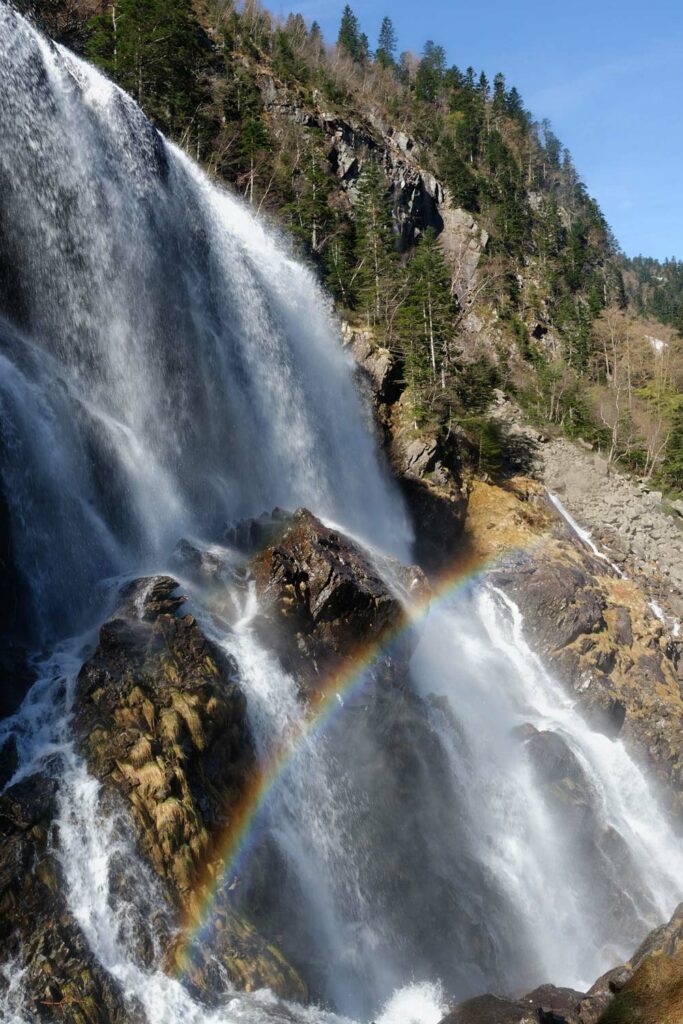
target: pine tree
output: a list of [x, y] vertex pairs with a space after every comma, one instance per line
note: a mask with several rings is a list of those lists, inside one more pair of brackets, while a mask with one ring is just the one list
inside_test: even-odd
[[679, 403], [673, 413], [670, 431], [665, 450], [662, 467], [662, 476], [666, 484], [674, 490], [683, 492], [683, 403]]
[[290, 216], [294, 232], [301, 238], [310, 254], [318, 258], [326, 242], [333, 216], [328, 200], [331, 188], [331, 178], [325, 173], [323, 157], [314, 143], [308, 142], [301, 162], [301, 166], [293, 181], [294, 199], [285, 207]]
[[378, 39], [378, 44], [375, 56], [376, 63], [385, 68], [391, 68], [395, 66], [396, 34], [391, 19], [386, 15], [382, 21]]
[[517, 88], [513, 86], [508, 93], [506, 99], [506, 111], [508, 116], [524, 124], [527, 122], [527, 116], [523, 104], [521, 96]]
[[344, 8], [342, 15], [338, 37], [337, 41], [337, 45], [342, 52], [356, 61], [362, 60], [362, 49], [360, 28], [358, 20], [356, 16], [348, 4]]
[[435, 44], [432, 40], [428, 40], [425, 44], [423, 55], [418, 68], [415, 87], [417, 98], [427, 102], [433, 102], [439, 94], [445, 76], [445, 51], [443, 47]]
[[356, 245], [358, 298], [370, 324], [388, 327], [389, 313], [387, 306], [388, 289], [394, 275], [396, 258], [391, 210], [384, 174], [376, 161], [369, 160], [359, 180], [356, 210]]
[[356, 305], [357, 295], [355, 286], [357, 278], [354, 272], [354, 240], [352, 230], [345, 230], [342, 225], [338, 225], [323, 252], [323, 271], [325, 283], [337, 302], [341, 303], [346, 309], [351, 309]]
[[408, 51], [402, 51], [399, 58], [397, 73], [397, 79], [406, 89], [410, 87], [411, 81], [411, 70], [413, 62], [412, 54]]
[[453, 139], [447, 137], [442, 143], [440, 155], [440, 169], [449, 191], [452, 202], [457, 206], [476, 213], [479, 208], [479, 191], [477, 178], [460, 154], [457, 146]]
[[424, 234], [406, 270], [406, 297], [401, 310], [402, 336], [404, 340], [404, 359], [415, 383], [419, 382], [421, 387], [430, 386], [432, 404], [438, 392], [445, 393], [450, 386], [460, 352], [455, 347], [455, 325], [457, 310], [451, 287], [451, 273], [432, 228]]
[[310, 41], [313, 45], [320, 46], [323, 44], [323, 40], [321, 27], [317, 21], [312, 21], [309, 35]]
[[118, 0], [91, 21], [87, 52], [90, 59], [112, 75], [121, 87], [132, 94], [164, 130], [179, 134], [208, 97], [204, 90], [202, 77], [207, 65], [207, 50], [201, 44], [201, 30], [194, 13], [191, 0]]
[[495, 115], [500, 116], [506, 113], [507, 102], [505, 76], [499, 72], [494, 76], [494, 83], [492, 103], [492, 108]]

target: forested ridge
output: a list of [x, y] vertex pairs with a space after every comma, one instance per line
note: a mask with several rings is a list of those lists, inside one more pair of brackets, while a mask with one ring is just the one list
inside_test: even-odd
[[[293, 13], [282, 23], [252, 0], [240, 6], [221, 0], [121, 0], [103, 5], [96, 0], [39, 0], [20, 4], [54, 36], [80, 51], [132, 94], [155, 123], [216, 177], [237, 189], [258, 212], [270, 215], [289, 233], [300, 256], [312, 263], [345, 319], [370, 331], [375, 342], [398, 354], [403, 368], [404, 411], [416, 430], [450, 430], [455, 423], [472, 439], [491, 473], [501, 470], [498, 446], [486, 410], [495, 386], [514, 396], [532, 422], [594, 443], [614, 462], [671, 492], [683, 491], [683, 271], [681, 263], [626, 258], [550, 123], [533, 119], [517, 89], [499, 73], [449, 66], [441, 42], [416, 40], [417, 53], [397, 52], [395, 31], [388, 16], [377, 26], [364, 26], [350, 7], [344, 9], [337, 40], [324, 40], [318, 26]], [[428, 217], [406, 206], [405, 193], [387, 152], [398, 141], [409, 161], [435, 180], [440, 200]], [[470, 218], [478, 265], [465, 267], [445, 244], [441, 210], [463, 210]], [[332, 130], [345, 137], [347, 156], [343, 167], [329, 145]]]

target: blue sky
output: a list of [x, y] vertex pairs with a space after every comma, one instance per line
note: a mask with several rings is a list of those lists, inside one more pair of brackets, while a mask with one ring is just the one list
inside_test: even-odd
[[[538, 120], [549, 117], [558, 136], [571, 151], [578, 171], [597, 200], [627, 255], [683, 256], [683, 0], [624, 0], [620, 3], [603, 0], [567, 0], [560, 4], [538, 0], [496, 0], [456, 2], [445, 0], [395, 0], [391, 5], [384, 0], [350, 1], [373, 48], [383, 14], [389, 13], [397, 31], [400, 49], [419, 51], [428, 37], [445, 46], [449, 63], [486, 70], [490, 78], [500, 69], [520, 91], [527, 107]], [[317, 18], [327, 41], [335, 41], [344, 0], [303, 0], [297, 5], [266, 3], [276, 15], [299, 10], [309, 22]]]

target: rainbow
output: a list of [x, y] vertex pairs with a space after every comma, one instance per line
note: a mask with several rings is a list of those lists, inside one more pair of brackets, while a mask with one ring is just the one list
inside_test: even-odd
[[293, 760], [304, 741], [322, 732], [344, 708], [343, 697], [350, 698], [362, 690], [368, 680], [368, 672], [399, 637], [426, 616], [433, 607], [473, 584], [500, 558], [500, 552], [495, 559], [480, 559], [457, 565], [438, 577], [426, 594], [408, 607], [400, 624], [392, 630], [384, 633], [381, 639], [357, 648], [337, 671], [332, 672], [317, 689], [315, 702], [311, 704], [295, 733], [289, 735], [283, 744], [266, 763], [260, 766], [245, 789], [237, 806], [233, 808], [229, 823], [215, 841], [205, 870], [197, 879], [181, 931], [181, 939], [174, 952], [175, 972], [182, 978], [192, 966], [193, 952], [201, 946], [203, 933], [210, 927], [215, 900], [228, 878], [237, 874], [240, 866], [246, 859], [257, 835], [256, 827], [266, 807], [270, 794]]

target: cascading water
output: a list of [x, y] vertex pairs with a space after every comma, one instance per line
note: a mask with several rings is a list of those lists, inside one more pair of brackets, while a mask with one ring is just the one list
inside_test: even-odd
[[[120, 576], [160, 570], [181, 535], [220, 541], [226, 521], [271, 507], [304, 505], [375, 547], [407, 559], [411, 542], [406, 518], [363, 423], [351, 373], [324, 301], [311, 275], [290, 257], [238, 201], [212, 187], [184, 155], [163, 141], [130, 99], [71, 54], [51, 45], [0, 2], [0, 312], [0, 472], [16, 557], [30, 608], [27, 637], [52, 648], [20, 713], [0, 726], [17, 736], [21, 776], [49, 763], [60, 778], [59, 847], [70, 909], [99, 961], [153, 1024], [265, 1023], [274, 1011], [274, 997], [227, 992], [220, 1008], [208, 1010], [158, 968], [159, 950], [142, 965], [131, 940], [131, 922], [142, 906], [161, 920], [168, 911], [126, 836], [126, 822], [104, 813], [98, 789], [70, 744], [70, 696], [87, 641], [63, 638], [100, 620]], [[289, 932], [283, 940], [307, 967], [316, 990], [337, 1012], [390, 1024], [437, 1024], [445, 996], [461, 998], [488, 990], [516, 991], [543, 981], [581, 985], [629, 954], [648, 928], [667, 917], [680, 894], [683, 856], [643, 777], [622, 746], [590, 731], [524, 643], [518, 611], [496, 590], [482, 589], [431, 608], [411, 664], [414, 693], [375, 703], [351, 702], [324, 736], [311, 735], [296, 747], [262, 820], [254, 860], [274, 849], [284, 872], [273, 901]], [[207, 615], [204, 627], [238, 664], [257, 750], [263, 759], [299, 733], [303, 711], [295, 683], [256, 639], [249, 602], [228, 632]], [[0, 1013], [15, 1024], [31, 1019], [21, 1002], [22, 967], [5, 964]], [[564, 820], [553, 797], [558, 762], [574, 783], [576, 815]], [[294, 1021], [340, 1022], [330, 1011], [290, 1007]], [[124, 899], [111, 880], [123, 863], [135, 878]], [[246, 901], [254, 883], [247, 864], [242, 884]]]
[[[89, 591], [100, 578], [131, 566], [155, 565], [183, 533], [214, 535], [228, 520], [279, 504], [290, 509], [301, 503], [371, 540], [407, 555], [410, 532], [366, 432], [345, 357], [335, 337], [328, 306], [309, 272], [287, 255], [238, 201], [212, 187], [183, 154], [165, 143], [127, 96], [65, 50], [50, 46], [3, 4], [0, 8], [0, 120], [4, 141], [0, 158], [0, 220], [4, 274], [0, 280], [0, 307], [10, 314], [15, 326], [0, 321], [4, 358], [0, 398], [5, 423], [3, 481], [12, 498], [14, 539], [46, 626], [78, 626]], [[66, 577], [78, 582], [67, 596], [59, 582]]]

